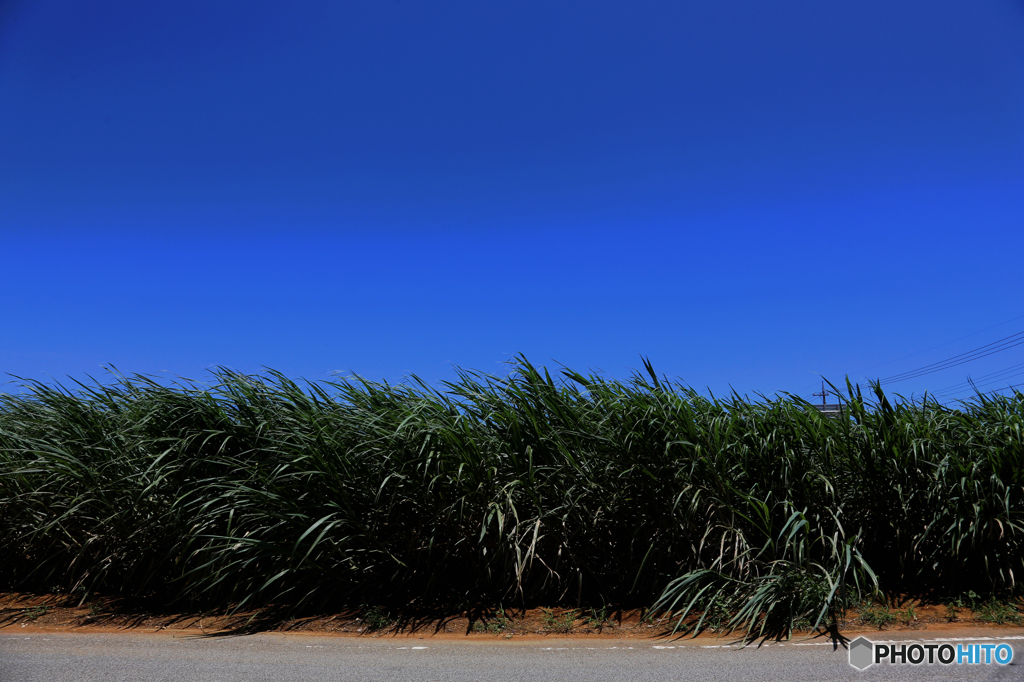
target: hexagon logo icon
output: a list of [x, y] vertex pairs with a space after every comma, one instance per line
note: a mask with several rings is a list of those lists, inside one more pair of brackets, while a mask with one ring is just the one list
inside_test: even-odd
[[850, 643], [849, 648], [849, 664], [862, 671], [873, 664], [873, 643], [863, 637], [859, 637]]

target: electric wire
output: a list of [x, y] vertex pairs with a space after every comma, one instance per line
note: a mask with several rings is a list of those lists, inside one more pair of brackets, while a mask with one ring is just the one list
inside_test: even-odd
[[1012, 385], [1006, 387], [983, 392], [979, 392], [978, 396], [979, 395], [991, 395], [999, 393], [1002, 391], [1013, 390], [1016, 395], [1022, 392], [1017, 390], [1020, 387], [1024, 386], [1024, 383], [1019, 383]]
[[990, 379], [996, 379], [998, 380], [1019, 374], [1021, 372], [1011, 373], [1020, 368], [1024, 368], [1024, 363], [1020, 363], [976, 378], [970, 378], [966, 381], [955, 384], [938, 390], [936, 393], [942, 395], [960, 391], [969, 388], [973, 385], [986, 385], [991, 383]]
[[906, 356], [871, 366], [853, 373], [856, 375], [906, 359], [949, 345], [978, 334], [1023, 318], [1024, 314], [1015, 317], [955, 339], [943, 343], [933, 347], [912, 353]]
[[[977, 383], [966, 388], [962, 388], [958, 390], [946, 392], [938, 395], [949, 396], [956, 396], [971, 392], [979, 392], [979, 389], [1010, 380], [1017, 377], [1024, 375], [1024, 371], [1016, 372], [998, 379], [981, 383]], [[996, 390], [1004, 390], [1002, 389], [993, 389]]]
[[970, 356], [981, 354], [985, 351], [991, 350], [996, 347], [995, 351], [1006, 349], [1002, 346], [1011, 347], [1018, 342], [1024, 342], [1024, 331], [1022, 331], [982, 346], [951, 357], [946, 359], [935, 362], [916, 369], [903, 372], [880, 379], [884, 382], [896, 380], [904, 376], [914, 374], [925, 371], [931, 371], [932, 368], [950, 363], [957, 362]]
[[[880, 384], [894, 383], [914, 378], [952, 367], [984, 357], [993, 353], [988, 353], [965, 359], [961, 362], [946, 365], [943, 364], [962, 358], [967, 355], [986, 349], [1005, 341], [1014, 339], [1023, 335], [1024, 332], [1020, 332], [1011, 336], [950, 358], [913, 370], [891, 376], [879, 381]], [[928, 351], [943, 347], [975, 335], [1020, 319], [1024, 318], [1024, 315], [1019, 315], [1015, 317], [958, 338], [906, 356], [871, 366], [853, 373], [854, 375], [858, 375], [875, 368], [885, 366], [912, 357], [914, 357]], [[852, 385], [862, 390], [872, 390], [871, 383], [858, 382]], [[998, 352], [1021, 344], [1015, 343], [1004, 348], [1000, 348], [992, 352]], [[922, 372], [922, 370], [927, 370], [937, 365], [944, 365], [928, 371]], [[814, 401], [815, 396], [805, 398], [810, 401]], [[946, 389], [942, 389], [943, 392], [950, 390], [951, 387]], [[799, 394], [802, 398], [806, 396], [802, 393]], [[981, 377], [982, 380], [987, 377]]]
[[1024, 331], [1022, 331], [994, 342], [943, 360], [919, 368], [894, 375], [881, 379], [878, 383], [885, 384], [894, 383], [920, 377], [967, 363], [1024, 344]]

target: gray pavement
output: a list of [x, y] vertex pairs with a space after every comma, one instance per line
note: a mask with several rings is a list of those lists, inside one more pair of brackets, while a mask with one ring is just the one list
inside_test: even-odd
[[[922, 680], [1024, 680], [1024, 636], [1000, 638], [1014, 647], [1015, 661], [1009, 665], [893, 666], [877, 664], [860, 673], [848, 664], [846, 650], [827, 643], [807, 642], [740, 648], [716, 640], [680, 641], [555, 639], [511, 641], [331, 637], [267, 634], [232, 637], [201, 637], [163, 633], [19, 633], [11, 629], [0, 632], [0, 682], [73, 682], [150, 681], [187, 682], [271, 681], [278, 682], [332, 680], [360, 681], [411, 680], [466, 681], [513, 680], [632, 680]], [[928, 641], [925, 636], [900, 638], [906, 641]]]

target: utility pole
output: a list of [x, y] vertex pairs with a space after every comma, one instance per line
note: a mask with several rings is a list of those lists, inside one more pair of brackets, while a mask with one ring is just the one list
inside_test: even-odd
[[826, 398], [828, 394], [825, 389], [824, 385], [824, 381], [822, 379], [822, 389], [821, 393], [813, 393], [812, 396], [820, 396], [822, 399], [822, 405], [824, 409], [826, 402]]

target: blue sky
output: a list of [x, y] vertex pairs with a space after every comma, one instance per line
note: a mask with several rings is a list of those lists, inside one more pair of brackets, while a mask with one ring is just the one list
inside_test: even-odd
[[[0, 303], [0, 372], [35, 378], [100, 375], [106, 363], [128, 372], [200, 377], [217, 364], [251, 373], [266, 365], [294, 377], [326, 379], [341, 371], [394, 382], [413, 372], [432, 382], [454, 377], [453, 364], [498, 373], [514, 354], [625, 378], [647, 355], [660, 372], [715, 391], [811, 393], [819, 377], [884, 377], [932, 363], [1024, 330], [1020, 259], [1024, 238], [1024, 5], [1020, 0], [863, 2], [351, 2], [0, 2], [0, 255], [5, 284]], [[901, 393], [933, 391], [1024, 362], [1023, 345], [968, 364], [890, 386]]]

